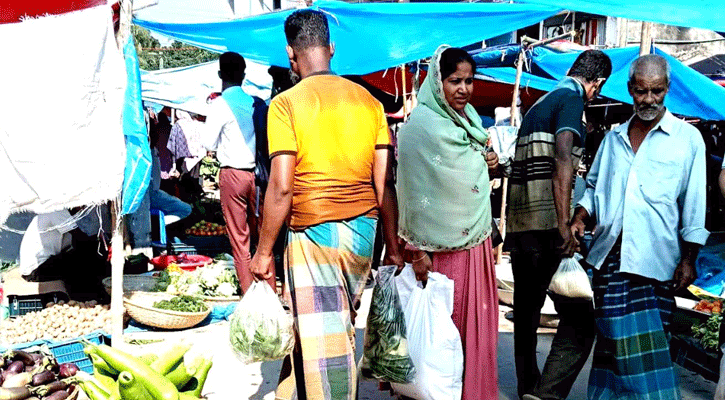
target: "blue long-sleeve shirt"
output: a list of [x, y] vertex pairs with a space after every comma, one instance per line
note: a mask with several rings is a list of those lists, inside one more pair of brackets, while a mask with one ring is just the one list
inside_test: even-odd
[[620, 271], [664, 281], [671, 280], [681, 257], [681, 241], [703, 245], [710, 234], [705, 228], [706, 204], [706, 163], [705, 144], [698, 130], [666, 111], [662, 119], [647, 135], [635, 155], [630, 142], [628, 132], [631, 120], [608, 133], [601, 144], [591, 169], [588, 174], [586, 191], [578, 206], [584, 207], [596, 221], [594, 240], [586, 261], [597, 269], [601, 266], [621, 233], [622, 245]]

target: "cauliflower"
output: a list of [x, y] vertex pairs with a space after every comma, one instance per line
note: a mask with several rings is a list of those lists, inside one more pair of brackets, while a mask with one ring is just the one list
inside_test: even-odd
[[192, 295], [201, 295], [203, 294], [203, 290], [201, 286], [197, 283], [191, 283], [188, 287], [185, 294]]
[[215, 291], [220, 295], [226, 297], [230, 297], [236, 294], [237, 290], [237, 288], [230, 283], [228, 282], [222, 282]]
[[200, 274], [200, 280], [203, 285], [210, 288], [214, 288], [218, 286], [222, 275], [224, 270], [217, 267], [211, 266], [207, 266], [202, 269]]

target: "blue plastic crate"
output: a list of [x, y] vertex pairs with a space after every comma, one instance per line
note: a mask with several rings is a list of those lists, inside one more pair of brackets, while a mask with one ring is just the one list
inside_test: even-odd
[[[73, 363], [77, 365], [79, 369], [90, 374], [93, 373], [92, 363], [90, 359], [83, 351], [84, 346], [79, 337], [58, 342], [43, 340], [39, 340], [27, 343], [13, 345], [8, 348], [13, 349], [22, 350], [37, 346], [47, 346], [59, 364], [66, 363]], [[82, 336], [92, 343], [97, 344], [105, 343], [107, 336], [104, 331], [98, 331]], [[6, 349], [0, 349], [1, 352]]]
[[[54, 356], [59, 364], [68, 363], [74, 363], [83, 371], [92, 374], [93, 372], [92, 360], [83, 352], [84, 346], [79, 337], [61, 342], [50, 344], [48, 344]], [[105, 333], [101, 332], [94, 332], [83, 337], [92, 343], [97, 344], [102, 344], [104, 341]]]

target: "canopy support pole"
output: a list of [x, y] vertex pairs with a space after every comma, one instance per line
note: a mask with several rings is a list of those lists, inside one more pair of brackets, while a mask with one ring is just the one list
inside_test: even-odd
[[[115, 348], [124, 346], [123, 331], [123, 317], [124, 313], [123, 300], [123, 285], [124, 251], [123, 235], [124, 229], [123, 216], [121, 215], [122, 201], [120, 197], [113, 201], [111, 209], [113, 232], [111, 243], [111, 313], [112, 319], [111, 336], [112, 344]], [[120, 6], [119, 27], [116, 38], [118, 46], [122, 53], [126, 43], [131, 34], [132, 6], [132, 0], [121, 0]]]
[[123, 300], [123, 273], [124, 263], [123, 240], [123, 232], [124, 226], [123, 221], [123, 217], [120, 213], [121, 207], [121, 201], [118, 199], [112, 203], [111, 211], [112, 215], [112, 223], [114, 228], [111, 243], [111, 270], [112, 274], [111, 281], [111, 307], [112, 323], [111, 342], [114, 347], [121, 347], [123, 344], [123, 317], [124, 313]]
[[403, 107], [403, 111], [404, 113], [403, 118], [404, 122], [406, 122], [408, 117], [407, 100], [407, 96], [406, 73], [406, 64], [403, 64], [401, 68], [402, 86]]
[[639, 51], [640, 56], [650, 54], [651, 47], [652, 43], [652, 37], [651, 33], [652, 23], [642, 21], [641, 32], [640, 53]]
[[[537, 41], [525, 36], [521, 39], [522, 43], [517, 62], [517, 69], [515, 81], [514, 83], [510, 122], [511, 126], [516, 126], [519, 119], [518, 109], [518, 105], [520, 85], [524, 65], [526, 61], [526, 51], [567, 37], [574, 37], [576, 32], [573, 30], [570, 32], [547, 39], [542, 39]], [[507, 200], [508, 178], [504, 176], [502, 180], [502, 197], [500, 215], [499, 230], [502, 238], [505, 238], [506, 230], [506, 214]], [[503, 243], [497, 247], [496, 258], [496, 263], [501, 263], [503, 248]]]

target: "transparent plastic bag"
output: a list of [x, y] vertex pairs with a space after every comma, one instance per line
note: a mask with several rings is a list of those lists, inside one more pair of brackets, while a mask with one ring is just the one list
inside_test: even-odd
[[558, 268], [552, 278], [548, 289], [559, 295], [572, 298], [576, 298], [593, 299], [593, 293], [590, 280], [586, 272], [575, 257], [562, 259]]
[[364, 376], [370, 376], [387, 382], [404, 383], [410, 383], [415, 375], [415, 369], [409, 354], [405, 318], [394, 279], [397, 266], [380, 266], [375, 280], [365, 334], [363, 356], [361, 369]]
[[276, 294], [266, 282], [254, 282], [238, 304], [230, 320], [230, 342], [235, 354], [242, 362], [249, 363], [276, 360], [284, 357], [291, 352], [294, 345], [293, 322], [293, 317], [284, 310]]

